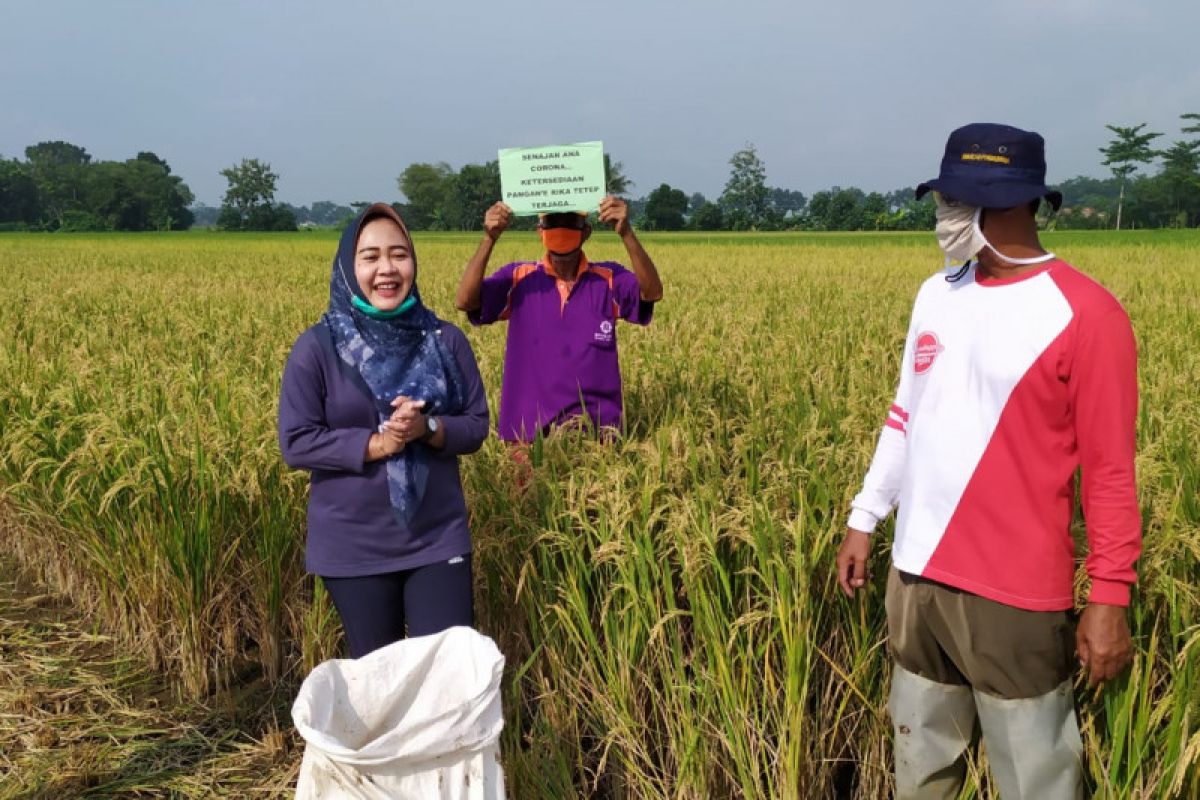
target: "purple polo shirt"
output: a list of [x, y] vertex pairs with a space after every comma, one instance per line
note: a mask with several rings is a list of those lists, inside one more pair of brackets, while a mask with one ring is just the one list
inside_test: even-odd
[[597, 427], [622, 427], [622, 391], [617, 349], [616, 324], [617, 318], [645, 326], [652, 320], [653, 303], [642, 300], [636, 275], [616, 262], [588, 263], [584, 256], [573, 288], [559, 281], [547, 257], [541, 262], [516, 262], [507, 264], [482, 281], [481, 306], [467, 316], [475, 326], [503, 320], [509, 321], [498, 426], [501, 439], [508, 441], [529, 441], [550, 426], [586, 413]]

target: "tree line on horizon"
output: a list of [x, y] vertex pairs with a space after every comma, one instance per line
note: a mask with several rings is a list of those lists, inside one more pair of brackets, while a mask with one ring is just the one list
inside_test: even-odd
[[0, 230], [94, 231], [98, 230], [147, 231], [185, 230], [193, 224], [194, 216], [189, 208], [195, 197], [179, 175], [174, 175], [166, 161], [149, 151], [142, 151], [127, 161], [94, 161], [85, 148], [62, 141], [49, 141], [25, 147], [25, 161], [0, 158]]
[[[145, 150], [125, 162], [93, 162], [83, 147], [55, 140], [26, 147], [24, 161], [0, 158], [0, 230], [122, 231], [185, 230], [194, 224], [226, 230], [294, 230], [298, 227], [342, 227], [365, 203], [338, 204], [328, 200], [301, 207], [275, 201], [276, 174], [267, 163], [251, 157], [220, 171], [228, 185], [219, 208], [195, 204], [191, 190], [158, 155]], [[766, 165], [750, 142], [730, 157], [730, 175], [720, 196], [712, 199], [664, 183], [635, 199], [621, 163], [604, 154], [608, 192], [629, 199], [635, 226], [647, 230], [749, 231], [892, 231], [933, 229], [935, 219], [932, 199], [915, 200], [911, 186], [884, 193], [835, 186], [807, 197], [799, 191], [767, 186]], [[1146, 125], [1106, 126], [1114, 138], [1100, 150], [1111, 178], [1079, 176], [1054, 186], [1065, 194], [1062, 209], [1041, 219], [1045, 227], [1078, 229], [1200, 227], [1200, 114], [1182, 114], [1181, 137], [1165, 150], [1152, 146], [1164, 134], [1145, 131]], [[485, 210], [501, 196], [498, 162], [466, 164], [456, 171], [447, 162], [410, 164], [397, 176], [397, 187], [405, 199], [393, 204], [413, 230], [480, 231]], [[514, 228], [533, 228], [533, 218], [517, 218]], [[1139, 174], [1139, 169], [1158, 162], [1157, 173]]]

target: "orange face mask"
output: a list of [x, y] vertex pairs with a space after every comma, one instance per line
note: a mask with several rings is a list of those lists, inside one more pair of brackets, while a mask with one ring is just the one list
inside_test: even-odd
[[565, 254], [573, 252], [581, 247], [583, 238], [583, 230], [567, 228], [551, 228], [547, 229], [541, 229], [540, 233], [544, 245], [549, 252], [559, 254]]

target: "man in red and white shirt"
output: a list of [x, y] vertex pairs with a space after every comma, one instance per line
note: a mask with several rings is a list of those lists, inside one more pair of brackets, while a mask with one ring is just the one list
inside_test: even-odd
[[[894, 722], [897, 798], [955, 797], [964, 775], [964, 754], [978, 719], [1002, 798], [1075, 798], [1082, 794], [1081, 746], [1071, 692], [1072, 650], [1095, 685], [1120, 673], [1132, 656], [1126, 612], [1142, 535], [1135, 489], [1136, 349], [1129, 319], [1119, 302], [1099, 284], [1042, 248], [1034, 216], [1043, 197], [1057, 208], [1062, 196], [1045, 188], [1044, 144], [1040, 135], [1003, 125], [971, 124], [950, 134], [938, 178], [918, 187], [918, 197], [932, 189], [938, 204], [938, 240], [947, 257], [947, 270], [928, 279], [918, 293], [908, 331], [898, 387], [862, 489], [854, 499], [846, 534], [836, 559], [840, 586], [848, 596], [864, 585], [872, 531], [898, 505], [886, 604], [894, 672], [889, 706]], [[1070, 635], [1075, 565], [1071, 531], [1077, 468], [1089, 546], [1086, 567], [1091, 587], [1073, 639]]]

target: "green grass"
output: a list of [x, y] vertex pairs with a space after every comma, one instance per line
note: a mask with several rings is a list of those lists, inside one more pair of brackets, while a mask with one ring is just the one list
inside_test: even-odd
[[[668, 291], [649, 329], [620, 328], [629, 432], [613, 447], [565, 434], [543, 442], [528, 490], [514, 488], [517, 467], [495, 439], [463, 463], [477, 557], [479, 622], [506, 654], [504, 759], [513, 797], [886, 797], [890, 786], [882, 582], [853, 602], [835, 592], [831, 560], [892, 392], [911, 300], [940, 259], [929, 234], [663, 234], [644, 236]], [[288, 235], [2, 236], [0, 256], [11, 272], [0, 289], [0, 330], [10, 332], [0, 356], [0, 483], [6, 516], [17, 530], [0, 544], [95, 615], [119, 641], [173, 676], [184, 695], [198, 697], [239, 682], [249, 662], [282, 686], [292, 685], [316, 662], [337, 652], [337, 625], [327, 599], [301, 570], [306, 479], [282, 466], [274, 436], [275, 404], [283, 361], [294, 337], [324, 311], [334, 236], [326, 232]], [[1200, 584], [1200, 504], [1195, 446], [1200, 439], [1200, 236], [1195, 232], [1049, 233], [1047, 244], [1110, 287], [1130, 310], [1142, 353], [1138, 470], [1147, 539], [1132, 618], [1139, 655], [1130, 674], [1098, 694], [1080, 694], [1088, 773], [1100, 797], [1191, 797], [1200, 792], [1197, 588]], [[475, 235], [417, 234], [422, 292], [430, 306], [456, 322], [451, 296]], [[505, 330], [497, 327], [468, 330], [496, 412]], [[537, 254], [534, 233], [503, 238], [492, 265]], [[616, 237], [600, 233], [587, 248], [592, 259], [624, 257]], [[885, 574], [886, 548], [878, 549], [875, 574]]]

